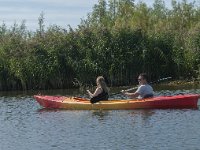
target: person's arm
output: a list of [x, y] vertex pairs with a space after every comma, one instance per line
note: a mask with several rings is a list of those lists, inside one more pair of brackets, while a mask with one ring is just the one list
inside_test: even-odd
[[102, 89], [100, 88], [96, 88], [95, 92], [92, 94], [88, 89], [87, 91], [90, 97], [90, 98], [94, 97], [98, 95], [102, 92]]
[[135, 98], [139, 96], [140, 95], [137, 91], [133, 93], [125, 92], [127, 91], [122, 90], [122, 93], [127, 96], [131, 98]]
[[131, 98], [135, 98], [139, 96], [140, 95], [142, 90], [143, 90], [143, 86], [139, 86], [137, 90], [133, 93], [127, 92], [124, 90], [122, 90], [122, 93], [127, 96]]

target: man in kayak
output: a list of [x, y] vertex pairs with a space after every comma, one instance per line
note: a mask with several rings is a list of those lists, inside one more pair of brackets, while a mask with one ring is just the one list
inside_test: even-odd
[[97, 87], [94, 93], [91, 93], [88, 89], [87, 91], [91, 99], [90, 100], [91, 103], [95, 103], [100, 101], [103, 100], [108, 100], [109, 95], [108, 94], [108, 88], [106, 84], [105, 80], [103, 76], [98, 76], [100, 77], [97, 77], [96, 81]]
[[135, 98], [138, 97], [140, 99], [146, 98], [153, 97], [153, 89], [148, 83], [148, 77], [146, 73], [141, 73], [138, 77], [139, 86], [137, 90], [135, 91], [137, 92], [131, 93], [124, 90], [121, 91], [123, 94], [131, 98]]

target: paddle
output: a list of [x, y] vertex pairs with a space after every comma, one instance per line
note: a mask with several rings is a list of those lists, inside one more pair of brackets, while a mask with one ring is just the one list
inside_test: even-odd
[[[173, 77], [167, 77], [165, 78], [161, 78], [161, 79], [148, 83], [151, 84], [160, 83], [160, 82], [171, 79]], [[138, 88], [138, 86], [136, 87], [130, 88], [123, 91], [128, 92], [134, 90]], [[121, 93], [122, 92], [119, 92], [115, 93], [109, 95], [111, 96], [116, 95]]]

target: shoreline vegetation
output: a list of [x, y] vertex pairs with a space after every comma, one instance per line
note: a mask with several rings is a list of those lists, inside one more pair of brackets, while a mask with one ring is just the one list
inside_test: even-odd
[[[146, 72], [150, 77], [151, 81], [170, 76], [175, 80], [183, 79], [192, 81], [195, 80], [198, 84], [200, 80], [200, 7], [196, 2], [189, 3], [185, 0], [180, 1], [172, 0], [172, 8], [166, 8], [163, 0], [155, 0], [153, 6], [149, 7], [143, 2], [136, 3], [131, 0], [99, 0], [98, 4], [94, 5], [93, 10], [86, 19], [81, 21], [77, 28], [73, 30], [69, 25], [69, 29], [65, 29], [55, 25], [44, 27], [45, 18], [42, 12], [38, 19], [39, 28], [35, 31], [27, 31], [25, 21], [20, 24], [15, 24], [9, 29], [4, 22], [0, 27], [0, 91], [21, 90], [35, 90], [58, 89], [77, 88], [82, 86], [89, 87], [93, 85], [96, 77], [102, 75], [107, 79], [109, 87], [120, 86], [126, 86], [138, 84], [136, 78], [141, 72]], [[179, 82], [174, 82], [174, 84], [179, 84]]]

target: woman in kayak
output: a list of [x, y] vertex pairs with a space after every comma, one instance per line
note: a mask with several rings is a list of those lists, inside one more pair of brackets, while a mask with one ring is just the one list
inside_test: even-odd
[[140, 74], [138, 78], [139, 86], [137, 90], [135, 91], [137, 92], [131, 93], [127, 92], [124, 90], [121, 91], [123, 94], [129, 97], [134, 98], [138, 97], [140, 99], [146, 98], [153, 97], [153, 89], [148, 83], [148, 78], [147, 74], [143, 73], [141, 74]]
[[98, 76], [96, 80], [97, 87], [94, 93], [91, 93], [88, 89], [87, 91], [91, 99], [90, 100], [91, 103], [95, 103], [102, 100], [108, 100], [109, 95], [108, 94], [108, 88], [106, 84], [105, 80], [103, 76]]

